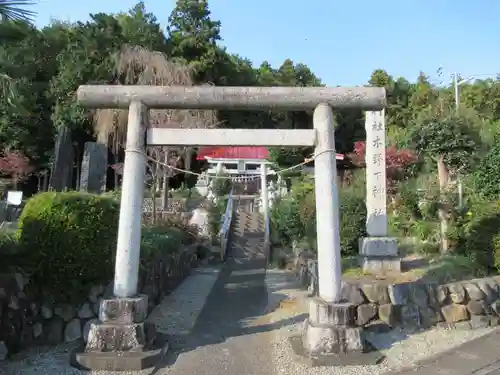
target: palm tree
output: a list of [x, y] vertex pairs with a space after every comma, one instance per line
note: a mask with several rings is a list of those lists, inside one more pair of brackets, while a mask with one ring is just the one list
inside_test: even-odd
[[32, 11], [25, 9], [24, 6], [29, 5], [34, 5], [35, 2], [28, 0], [0, 0], [0, 16], [1, 22], [10, 21], [17, 21], [32, 22], [34, 17], [36, 13]]
[[[24, 6], [34, 5], [35, 2], [28, 0], [0, 0], [0, 22], [15, 21], [32, 23], [35, 12], [25, 9]], [[0, 91], [2, 96], [12, 105], [12, 101], [15, 89], [13, 80], [10, 76], [0, 71]]]

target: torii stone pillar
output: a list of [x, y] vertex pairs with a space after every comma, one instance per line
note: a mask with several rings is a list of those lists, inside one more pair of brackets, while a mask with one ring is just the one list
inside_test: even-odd
[[[310, 316], [307, 320], [301, 343], [308, 356], [335, 357], [342, 353], [362, 351], [366, 344], [360, 328], [355, 326], [356, 305], [343, 300], [341, 280], [341, 254], [339, 234], [339, 213], [334, 142], [334, 118], [332, 108], [356, 108], [366, 110], [382, 110], [386, 105], [385, 89], [370, 87], [351, 88], [299, 87], [224, 87], [202, 86], [193, 87], [173, 86], [83, 86], [78, 89], [78, 101], [82, 106], [94, 108], [113, 108], [130, 109], [129, 122], [141, 118], [138, 113], [150, 109], [199, 109], [266, 110], [280, 108], [284, 110], [314, 110], [314, 129], [303, 130], [261, 129], [149, 129], [147, 133], [147, 144], [151, 146], [267, 146], [272, 147], [295, 146], [316, 146], [315, 173], [316, 205], [317, 211], [319, 296], [310, 300]], [[141, 142], [144, 130], [135, 122], [128, 128], [123, 190], [120, 218], [115, 276], [114, 297], [103, 301], [101, 306], [100, 323], [92, 325], [91, 331], [96, 340], [86, 351], [75, 356], [78, 363], [97, 370], [106, 366], [96, 359], [108, 358], [107, 369], [115, 369], [125, 362], [129, 370], [139, 368], [145, 362], [131, 359], [142, 357], [154, 358], [154, 351], [141, 347], [145, 340], [149, 342], [142, 324], [147, 303], [146, 297], [137, 294], [138, 261], [140, 257], [139, 239], [141, 230], [141, 202], [143, 198], [142, 182], [144, 177], [144, 169], [140, 165], [144, 146]], [[127, 362], [118, 361], [123, 357], [123, 352], [127, 352]], [[116, 337], [128, 337], [128, 340], [116, 340]], [[110, 306], [115, 309], [112, 317]]]

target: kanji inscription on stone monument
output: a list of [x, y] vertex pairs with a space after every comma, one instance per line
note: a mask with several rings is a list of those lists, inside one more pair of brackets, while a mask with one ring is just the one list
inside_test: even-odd
[[384, 110], [380, 111], [370, 111], [366, 112], [366, 131], [367, 137], [366, 150], [367, 188], [366, 204], [367, 208], [367, 231], [370, 236], [387, 236], [386, 195], [386, 180], [385, 157], [385, 131]]

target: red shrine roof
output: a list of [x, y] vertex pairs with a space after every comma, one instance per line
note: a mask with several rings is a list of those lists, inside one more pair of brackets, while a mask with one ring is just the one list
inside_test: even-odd
[[[203, 160], [208, 157], [210, 158], [223, 159], [254, 159], [263, 160], [267, 159], [269, 152], [266, 147], [248, 146], [241, 146], [239, 147], [204, 147], [199, 149], [197, 156], [197, 160]], [[336, 154], [336, 160], [344, 160], [344, 155], [342, 154]]]
[[269, 153], [267, 148], [261, 147], [242, 146], [240, 147], [208, 147], [200, 148], [197, 155], [197, 160], [204, 160], [206, 157], [222, 159], [267, 159]]

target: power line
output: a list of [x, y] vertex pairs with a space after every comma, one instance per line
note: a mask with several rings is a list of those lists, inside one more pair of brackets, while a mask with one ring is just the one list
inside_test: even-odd
[[493, 73], [489, 74], [485, 73], [480, 73], [482, 74], [473, 74], [469, 75], [472, 77], [483, 76], [496, 76], [500, 75], [500, 73]]

